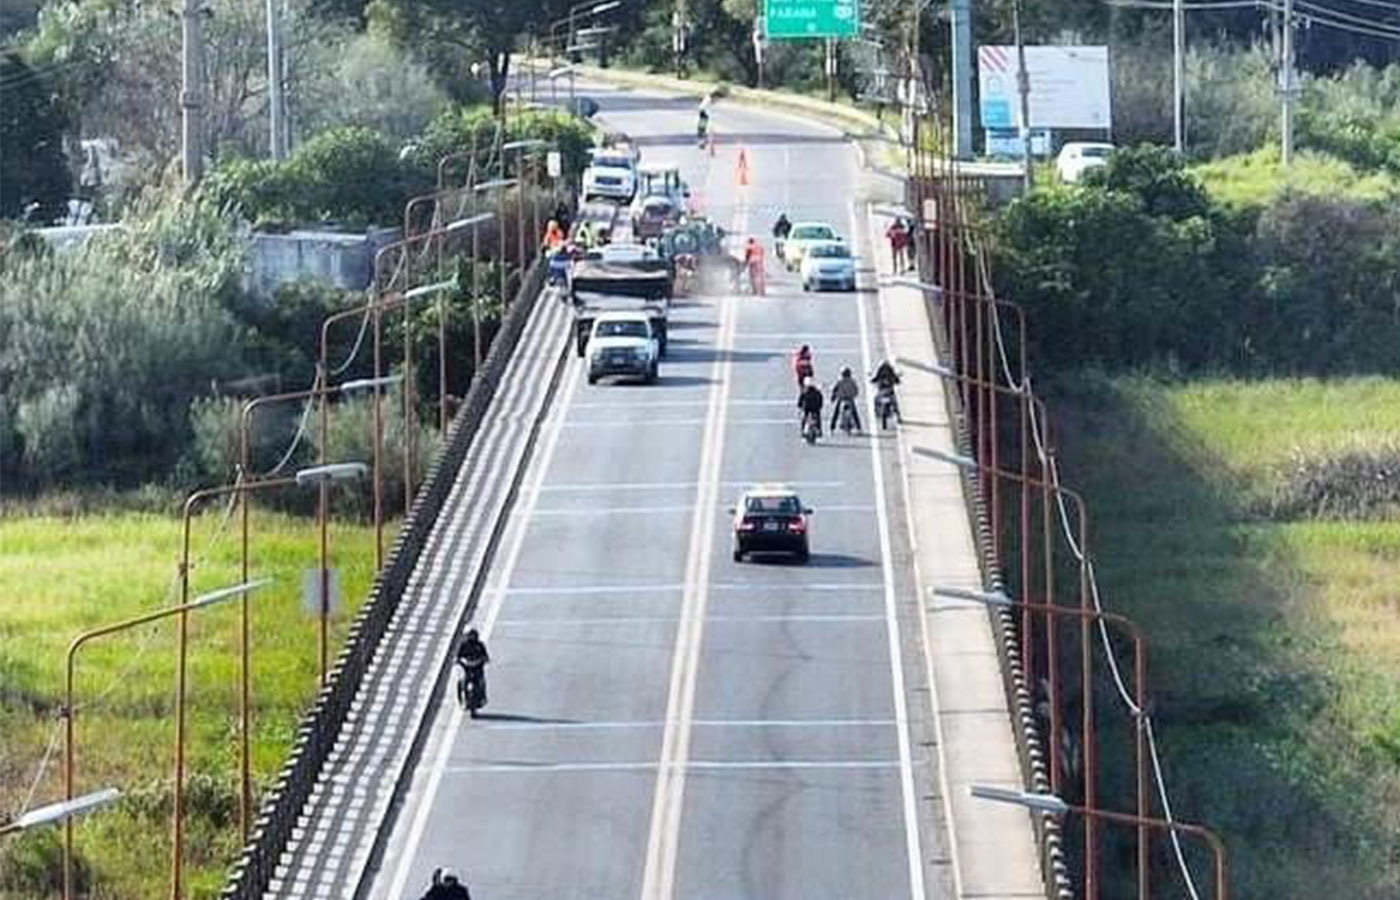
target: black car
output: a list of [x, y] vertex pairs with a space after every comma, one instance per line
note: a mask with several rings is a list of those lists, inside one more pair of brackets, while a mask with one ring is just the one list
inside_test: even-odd
[[732, 512], [734, 535], [733, 560], [740, 563], [750, 553], [781, 553], [795, 555], [802, 563], [809, 559], [809, 520], [812, 510], [804, 507], [799, 497], [792, 490], [779, 486], [758, 485], [744, 492]]

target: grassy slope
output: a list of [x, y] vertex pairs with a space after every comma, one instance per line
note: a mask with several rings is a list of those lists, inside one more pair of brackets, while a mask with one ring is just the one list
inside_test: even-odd
[[1216, 200], [1231, 206], [1259, 206], [1267, 203], [1280, 193], [1287, 191], [1336, 197], [1345, 196], [1353, 200], [1392, 203], [1400, 199], [1400, 182], [1387, 174], [1360, 172], [1344, 161], [1330, 156], [1305, 151], [1298, 154], [1288, 169], [1281, 167], [1278, 147], [1267, 147], [1253, 153], [1229, 157], [1194, 166], [1192, 170]]
[[[180, 521], [141, 513], [67, 519], [45, 517], [0, 519], [0, 754], [0, 807], [11, 811], [21, 805], [51, 734], [62, 696], [65, 647], [82, 630], [137, 615], [174, 601]], [[96, 896], [125, 898], [158, 896], [168, 888], [170, 771], [173, 743], [174, 617], [164, 623], [92, 642], [79, 653], [76, 688], [78, 793], [113, 784], [129, 793], [119, 808], [89, 817], [79, 826], [75, 846], [92, 869]], [[280, 766], [300, 714], [315, 691], [315, 620], [300, 609], [302, 570], [316, 566], [315, 528], [311, 521], [253, 511], [252, 576], [274, 576], [276, 583], [254, 595], [254, 763], [256, 777], [267, 781]], [[197, 774], [189, 793], [187, 846], [194, 896], [213, 896], [236, 845], [236, 766], [237, 604], [203, 610], [191, 616], [189, 772]], [[373, 568], [373, 530], [333, 523], [331, 551], [346, 602], [335, 621], [333, 651], [368, 590]], [[193, 594], [239, 581], [238, 520], [234, 518], [193, 574]], [[8, 846], [11, 859], [33, 859], [38, 869], [57, 829]], [[218, 531], [218, 512], [197, 519], [193, 547], [197, 560]], [[0, 896], [21, 897], [22, 872], [3, 868], [7, 848], [0, 849]], [[62, 795], [61, 766], [51, 765], [34, 798], [40, 803]]]
[[[1391, 446], [1400, 441], [1400, 383], [1375, 379], [1336, 381], [1201, 382], [1170, 386], [1144, 379], [1089, 380], [1052, 398], [1068, 483], [1085, 489], [1094, 520], [1092, 545], [1107, 603], [1139, 620], [1150, 636], [1151, 688], [1177, 814], [1211, 824], [1224, 834], [1234, 855], [1236, 896], [1252, 900], [1310, 900], [1320, 894], [1370, 900], [1400, 896], [1400, 677], [1400, 605], [1393, 587], [1400, 582], [1400, 522], [1268, 522], [1250, 516], [1250, 499], [1271, 491], [1292, 456]], [[1130, 798], [1120, 772], [1114, 797]]]

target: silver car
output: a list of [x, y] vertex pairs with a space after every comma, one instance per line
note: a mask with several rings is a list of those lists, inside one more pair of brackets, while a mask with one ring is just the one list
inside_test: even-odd
[[838, 240], [811, 244], [803, 256], [800, 267], [803, 290], [833, 290], [854, 291], [856, 287], [855, 258], [846, 244]]

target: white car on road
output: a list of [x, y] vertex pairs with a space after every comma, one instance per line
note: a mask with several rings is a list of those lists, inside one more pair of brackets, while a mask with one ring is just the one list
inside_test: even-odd
[[840, 241], [825, 241], [810, 244], [802, 258], [800, 271], [803, 291], [834, 289], [854, 292], [856, 286], [855, 258], [846, 244]]
[[591, 162], [582, 175], [582, 192], [584, 201], [594, 198], [600, 198], [630, 202], [636, 192], [637, 182], [637, 162], [633, 153], [619, 149], [593, 150]]
[[1077, 183], [1086, 171], [1105, 165], [1111, 153], [1116, 149], [1113, 144], [1101, 142], [1069, 142], [1062, 146], [1056, 159], [1056, 168], [1059, 178], [1066, 183]]
[[599, 314], [594, 322], [588, 344], [588, 383], [594, 385], [601, 377], [618, 376], [638, 378], [648, 383], [654, 382], [658, 376], [660, 346], [648, 313], [619, 311]]
[[789, 271], [796, 270], [800, 265], [807, 248], [814, 243], [840, 241], [840, 236], [833, 226], [825, 223], [809, 222], [793, 223], [793, 225], [783, 245], [783, 262]]

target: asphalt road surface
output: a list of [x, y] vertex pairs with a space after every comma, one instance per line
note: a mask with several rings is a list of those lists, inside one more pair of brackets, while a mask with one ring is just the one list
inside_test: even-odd
[[[670, 351], [657, 385], [585, 384], [582, 360], [571, 359], [474, 620], [491, 651], [489, 707], [474, 721], [443, 702], [370, 889], [372, 898], [419, 897], [437, 865], [461, 871], [477, 900], [850, 900], [948, 897], [945, 839], [940, 821], [901, 478], [892, 434], [830, 436], [811, 448], [799, 439], [790, 354], [800, 342], [812, 345], [818, 379], [827, 385], [844, 365], [868, 374], [883, 354], [873, 275], [863, 261], [860, 292], [808, 294], [770, 256], [768, 295], [681, 299], [672, 310]], [[714, 156], [694, 146], [695, 101], [591, 88], [607, 127], [635, 136], [647, 162], [678, 162], [705, 212], [733, 232], [767, 237], [776, 215], [829, 222], [861, 248], [870, 178], [859, 173], [856, 152], [835, 132], [800, 120], [720, 103], [712, 119], [720, 139]], [[788, 482], [814, 510], [811, 561], [732, 560], [729, 507], [744, 487], [763, 480]], [[739, 149], [747, 162], [747, 185], [739, 184]]]

